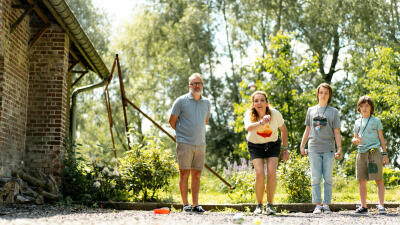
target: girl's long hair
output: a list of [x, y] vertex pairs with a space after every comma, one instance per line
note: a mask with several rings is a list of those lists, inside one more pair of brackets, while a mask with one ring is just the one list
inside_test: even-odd
[[254, 103], [254, 97], [257, 95], [263, 95], [265, 98], [267, 104], [266, 111], [266, 115], [271, 115], [270, 108], [270, 106], [268, 102], [267, 94], [265, 92], [261, 91], [255, 91], [251, 96], [251, 103], [252, 103], [249, 110], [250, 110], [250, 118], [251, 122], [255, 122], [261, 119], [256, 110], [253, 103]]

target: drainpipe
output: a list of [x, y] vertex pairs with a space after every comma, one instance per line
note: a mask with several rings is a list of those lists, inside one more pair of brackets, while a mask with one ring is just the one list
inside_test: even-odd
[[71, 143], [74, 143], [76, 138], [76, 130], [77, 126], [76, 121], [76, 109], [77, 107], [76, 102], [78, 94], [84, 92], [92, 90], [96, 88], [101, 87], [105, 85], [108, 79], [103, 79], [102, 81], [96, 84], [84, 86], [76, 89], [77, 90], [74, 90], [71, 96], [71, 100], [70, 117], [70, 131]]

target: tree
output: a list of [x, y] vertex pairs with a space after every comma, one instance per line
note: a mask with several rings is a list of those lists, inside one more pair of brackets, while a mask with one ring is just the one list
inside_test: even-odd
[[[108, 124], [107, 113], [105, 108], [104, 97], [101, 88], [93, 91], [79, 94], [77, 101], [77, 121], [78, 127], [77, 132], [78, 134], [76, 142], [80, 145], [78, 149], [84, 154], [88, 154], [98, 147], [111, 150], [112, 144]], [[85, 32], [100, 55], [104, 59], [110, 59], [111, 55], [109, 51], [109, 47], [110, 23], [104, 10], [95, 7], [91, 0], [66, 0], [67, 3], [73, 12]], [[87, 85], [102, 81], [94, 72], [89, 72], [72, 88], [71, 93], [75, 88]], [[116, 138], [117, 145], [117, 149], [123, 149], [123, 145], [126, 141], [123, 134], [122, 139]], [[113, 97], [112, 105], [120, 104], [120, 98]], [[72, 83], [82, 74], [72, 73]], [[117, 128], [121, 124], [119, 119], [114, 116]], [[85, 70], [78, 65], [73, 69], [79, 71]], [[110, 68], [112, 66], [105, 64]], [[122, 135], [115, 135], [119, 137]], [[116, 129], [117, 132], [120, 128]], [[124, 129], [122, 126], [122, 132]]]
[[400, 145], [398, 141], [400, 137], [400, 69], [400, 53], [390, 48], [377, 48], [376, 52], [372, 50], [366, 54], [356, 55], [349, 63], [349, 69], [353, 71], [356, 79], [353, 86], [357, 88], [352, 89], [354, 98], [354, 110], [356, 106], [356, 100], [363, 95], [368, 95], [374, 100], [375, 106], [375, 116], [381, 119], [384, 129], [383, 129], [385, 138], [387, 142], [387, 149], [394, 167], [400, 167], [398, 163]]
[[105, 15], [107, 15], [103, 9], [98, 8], [93, 5], [92, 0], [66, 0], [66, 2], [69, 6], [73, 12], [83, 29], [90, 39], [96, 49], [101, 56], [105, 56], [108, 52], [109, 43], [110, 41], [109, 37], [110, 33], [110, 22]]
[[[318, 82], [317, 74], [311, 80], [309, 74], [316, 74], [317, 68], [318, 67], [317, 58], [312, 56], [306, 57], [296, 57], [293, 51], [291, 44], [293, 37], [278, 32], [276, 36], [271, 38], [270, 49], [276, 54], [269, 54], [264, 58], [257, 61], [254, 68], [255, 77], [261, 77], [261, 79], [255, 81], [257, 85], [257, 89], [267, 92], [269, 103], [281, 113], [288, 129], [289, 145], [289, 149], [299, 149], [299, 145], [305, 128], [304, 121], [307, 109], [312, 103], [314, 98], [314, 83]], [[235, 105], [235, 111], [239, 118], [235, 121], [236, 131], [241, 132], [244, 130], [243, 119], [244, 112], [249, 108], [251, 100], [250, 97], [252, 91], [246, 90], [247, 85], [243, 84], [241, 93], [243, 98], [245, 99], [244, 103]], [[241, 152], [244, 152], [245, 143], [241, 144]]]
[[[144, 6], [144, 10], [134, 16], [130, 23], [124, 24], [120, 34], [116, 39], [113, 48], [121, 52], [122, 66], [126, 75], [124, 79], [127, 91], [127, 97], [154, 119], [169, 127], [168, 120], [169, 114], [173, 101], [179, 96], [188, 92], [188, 77], [195, 72], [203, 73], [204, 67], [213, 51], [211, 27], [207, 27], [208, 21], [208, 6], [199, 1], [185, 1], [157, 1], [152, 5]], [[136, 125], [132, 127], [133, 131], [140, 135], [145, 135], [145, 130], [149, 131], [146, 135], [151, 134], [155, 135], [160, 133], [156, 128], [143, 130], [143, 116], [136, 120]]]
[[[319, 71], [326, 83], [331, 83], [333, 76], [338, 70], [337, 65], [339, 61], [340, 51], [345, 45], [346, 38], [345, 33], [348, 24], [346, 18], [349, 14], [348, 1], [334, 0], [310, 0], [298, 5], [292, 12], [291, 18], [292, 22], [292, 29], [298, 32], [298, 38], [306, 43], [309, 47], [313, 54], [317, 56], [319, 61]], [[330, 65], [327, 66], [327, 61], [331, 56]]]
[[399, 52], [400, 36], [399, 32], [400, 24], [400, 8], [398, 0], [385, 0], [367, 1], [355, 0], [351, 2], [350, 8], [353, 9], [353, 13], [349, 18], [349, 30], [347, 34], [351, 40], [353, 40], [355, 44], [353, 49], [364, 49], [369, 50], [377, 46], [381, 46], [390, 47]]

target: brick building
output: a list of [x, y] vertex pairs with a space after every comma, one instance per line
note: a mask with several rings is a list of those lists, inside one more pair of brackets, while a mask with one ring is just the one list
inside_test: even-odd
[[107, 77], [109, 73], [106, 67], [64, 0], [0, 0], [0, 177], [10, 177], [13, 171], [21, 168], [30, 169], [38, 169], [59, 178], [62, 166], [63, 144], [69, 130], [69, 117], [71, 81], [71, 74], [75, 65], [80, 64], [83, 69], [94, 71], [103, 79]]

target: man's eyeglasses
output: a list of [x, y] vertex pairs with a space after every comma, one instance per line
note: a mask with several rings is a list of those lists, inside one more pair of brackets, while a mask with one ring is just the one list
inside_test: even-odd
[[190, 83], [191, 86], [201, 86], [204, 84], [201, 82], [193, 82], [195, 83]]

